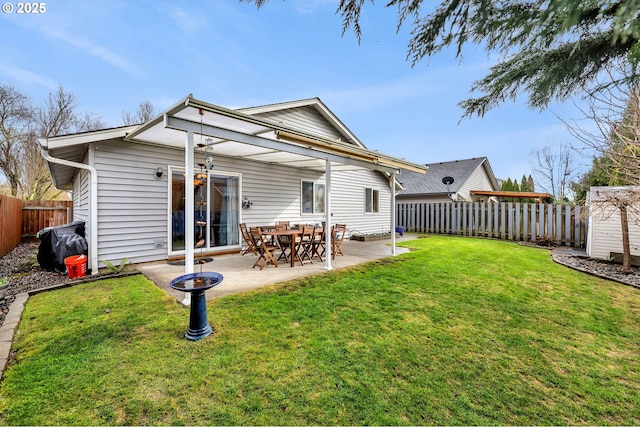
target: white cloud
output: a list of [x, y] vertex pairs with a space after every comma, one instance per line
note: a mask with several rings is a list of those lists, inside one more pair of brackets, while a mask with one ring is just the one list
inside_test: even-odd
[[183, 32], [192, 35], [197, 33], [200, 31], [205, 29], [207, 22], [203, 15], [190, 14], [180, 8], [173, 8], [165, 13], [167, 14]]
[[383, 106], [387, 107], [393, 105], [404, 102], [410, 99], [418, 99], [428, 95], [432, 95], [442, 91], [442, 87], [437, 85], [431, 84], [429, 79], [422, 75], [373, 85], [363, 86], [342, 90], [318, 90], [314, 89], [313, 97], [318, 95], [333, 108], [342, 112], [362, 111]]
[[94, 43], [87, 39], [66, 32], [61, 29], [48, 28], [44, 28], [40, 31], [48, 38], [60, 40], [67, 43], [92, 55], [97, 57], [103, 61], [108, 63], [115, 67], [135, 76], [140, 77], [144, 75], [144, 71], [136, 65], [105, 47]]
[[139, 77], [144, 75], [144, 71], [139, 67], [130, 61], [106, 47], [94, 42], [87, 38], [72, 33], [65, 28], [75, 28], [73, 18], [68, 16], [63, 17], [55, 15], [53, 12], [42, 15], [47, 21], [30, 20], [26, 19], [18, 20], [14, 19], [13, 23], [25, 29], [30, 32], [35, 32], [39, 33], [47, 39], [61, 41], [94, 56], [107, 63], [128, 73]]
[[54, 90], [57, 88], [57, 83], [51, 79], [28, 70], [18, 67], [0, 64], [0, 74], [9, 78], [20, 82], [27, 85], [33, 85], [33, 84], [45, 87]]

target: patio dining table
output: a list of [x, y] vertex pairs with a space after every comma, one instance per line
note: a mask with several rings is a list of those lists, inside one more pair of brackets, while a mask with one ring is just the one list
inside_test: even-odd
[[272, 236], [290, 236], [289, 243], [290, 241], [290, 266], [293, 267], [295, 266], [296, 249], [296, 237], [302, 235], [302, 229], [287, 229], [283, 230], [269, 230], [265, 232]]

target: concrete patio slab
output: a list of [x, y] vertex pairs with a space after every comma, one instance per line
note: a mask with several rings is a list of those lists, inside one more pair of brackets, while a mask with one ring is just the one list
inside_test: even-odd
[[[255, 289], [269, 285], [284, 282], [298, 278], [327, 272], [324, 262], [317, 260], [312, 264], [298, 265], [292, 268], [285, 262], [279, 263], [278, 268], [268, 264], [263, 270], [252, 267], [258, 257], [250, 253], [246, 255], [234, 254], [215, 256], [213, 261], [202, 265], [202, 271], [213, 271], [221, 273], [224, 278], [223, 282], [219, 285], [206, 291], [207, 299], [211, 299]], [[385, 240], [370, 242], [363, 242], [344, 240], [342, 247], [343, 255], [338, 255], [332, 262], [333, 270], [343, 268], [386, 257], [391, 256], [390, 240]], [[185, 294], [169, 287], [170, 281], [186, 273], [184, 265], [172, 265], [165, 261], [137, 264], [138, 270], [158, 286], [179, 301], [184, 300]], [[396, 239], [397, 242], [416, 239], [416, 236], [406, 235]], [[396, 254], [408, 252], [406, 248], [396, 247]], [[194, 265], [194, 272], [200, 271], [200, 265]]]

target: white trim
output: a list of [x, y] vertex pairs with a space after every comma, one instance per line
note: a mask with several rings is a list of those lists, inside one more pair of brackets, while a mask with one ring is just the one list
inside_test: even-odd
[[[173, 219], [172, 214], [173, 188], [172, 184], [174, 171], [179, 171], [183, 173], [185, 177], [185, 189], [186, 187], [186, 173], [183, 166], [167, 165], [168, 172], [167, 195], [167, 255], [168, 257], [185, 255], [185, 249], [173, 250]], [[225, 177], [233, 177], [238, 178], [238, 222], [242, 223], [242, 185], [243, 187], [242, 173], [213, 169], [206, 171], [208, 179], [211, 175]], [[207, 252], [226, 251], [230, 250], [241, 249], [242, 238], [239, 234], [239, 230], [237, 230], [238, 234], [238, 244], [227, 245], [223, 246], [209, 246], [204, 248]], [[207, 209], [211, 208], [210, 191], [207, 191]], [[211, 227], [207, 227], [207, 242], [211, 243], [211, 236], [210, 231]], [[207, 211], [207, 217], [211, 213]]]
[[[325, 214], [325, 212], [316, 212], [316, 204], [317, 186], [325, 186], [325, 206], [322, 207], [326, 212], [326, 199], [327, 195], [326, 184], [314, 180], [301, 178], [300, 181], [300, 207], [299, 211], [301, 216], [312, 216], [321, 214]], [[311, 212], [303, 212], [304, 198], [303, 183], [311, 183], [313, 186], [312, 191]]]
[[[378, 187], [364, 187], [364, 206], [363, 213], [366, 215], [379, 215], [380, 213], [380, 188]], [[365, 209], [367, 209], [367, 192], [368, 188], [372, 190], [372, 199], [373, 197], [373, 193], [374, 191], [378, 193], [378, 195], [377, 200], [378, 198], [377, 210], [369, 212]], [[373, 200], [371, 200], [372, 204], [372, 208], [374, 207], [373, 204]]]
[[127, 134], [136, 129], [139, 125], [131, 126], [111, 129], [106, 129], [82, 133], [46, 138], [39, 138], [38, 141], [41, 145], [49, 149], [54, 149], [71, 146], [103, 141], [105, 140], [125, 138]]

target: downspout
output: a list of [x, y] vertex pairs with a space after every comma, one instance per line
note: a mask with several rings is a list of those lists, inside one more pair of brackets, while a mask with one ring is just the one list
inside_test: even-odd
[[97, 175], [97, 170], [92, 166], [82, 163], [73, 162], [68, 160], [53, 157], [49, 154], [48, 149], [41, 145], [41, 151], [43, 158], [49, 162], [66, 166], [87, 170], [90, 176], [89, 207], [90, 234], [89, 239], [89, 266], [92, 275], [98, 274], [97, 235], [98, 224], [97, 205], [98, 198], [97, 195], [98, 184]]

